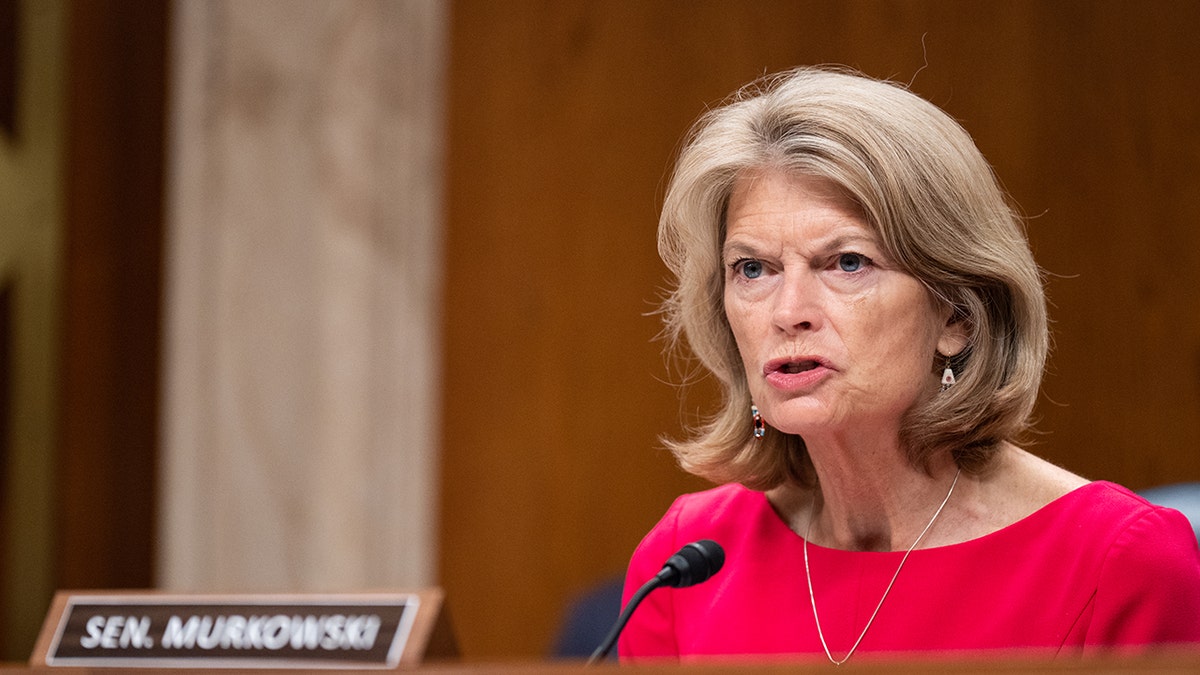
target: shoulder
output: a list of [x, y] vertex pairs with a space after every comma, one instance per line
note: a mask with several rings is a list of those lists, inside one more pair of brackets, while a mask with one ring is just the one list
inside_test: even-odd
[[1113, 483], [1098, 481], [1080, 490], [1081, 508], [1086, 509], [1092, 519], [1106, 524], [1111, 533], [1111, 557], [1119, 556], [1123, 560], [1172, 565], [1181, 564], [1195, 574], [1200, 574], [1200, 561], [1197, 557], [1197, 543], [1194, 530], [1186, 517], [1176, 510], [1155, 505], [1124, 487]]
[[998, 456], [995, 469], [988, 478], [998, 492], [1013, 496], [1023, 509], [1031, 513], [1072, 492], [1089, 484], [1089, 480], [1071, 472], [1029, 452], [1011, 445], [1006, 445]]
[[1068, 495], [1089, 484], [1087, 480], [1010, 444], [1004, 444], [987, 469], [981, 474], [973, 475], [960, 486], [961, 499], [944, 519], [954, 525], [954, 529], [943, 534], [952, 543], [973, 540], [990, 534], [1003, 531], [1046, 509]]
[[[642, 540], [633, 553], [626, 575], [623, 600], [626, 605], [642, 585], [661, 570], [666, 560], [687, 543], [703, 539], [718, 541], [723, 547], [729, 544], [729, 533], [735, 532], [765, 507], [770, 510], [764, 495], [737, 484], [727, 484], [705, 491], [682, 495], [676, 499], [659, 521]], [[679, 637], [676, 633], [677, 602], [695, 589], [683, 589], [679, 592], [653, 594], [645, 599], [621, 636], [619, 648], [622, 659], [677, 657], [680, 652]], [[727, 550], [725, 568], [729, 568], [738, 555]]]
[[739, 484], [726, 484], [709, 490], [681, 495], [673, 503], [648, 536], [671, 534], [672, 544], [682, 545], [696, 538], [712, 538], [722, 530], [743, 526], [746, 520], [771, 508], [763, 493], [751, 490]]
[[1177, 511], [1153, 504], [1124, 486], [1106, 481], [1093, 481], [1078, 487], [1047, 504], [1042, 511], [1055, 515], [1057, 520], [1096, 543], [1108, 546], [1148, 536], [1167, 536], [1171, 539], [1178, 537], [1186, 541], [1195, 539], [1186, 517]]
[[1182, 525], [1190, 530], [1186, 518], [1176, 510], [1156, 505], [1122, 485], [1107, 481], [1094, 481], [1070, 492], [1064, 499], [1080, 512], [1091, 514], [1091, 520], [1106, 522], [1115, 530], [1120, 531], [1139, 524], [1143, 526], [1151, 523], [1170, 522], [1175, 525]]
[[683, 524], [693, 523], [697, 521], [710, 521], [715, 518], [734, 517], [750, 512], [759, 510], [768, 505], [762, 492], [752, 490], [734, 482], [700, 492], [685, 494], [677, 498], [669, 510], [668, 515], [674, 514]]
[[1160, 566], [1175, 567], [1189, 574], [1189, 566], [1195, 567], [1196, 538], [1186, 518], [1177, 511], [1155, 505], [1121, 485], [1105, 481], [1091, 482], [1021, 450], [1010, 448], [999, 471], [991, 476], [985, 489], [989, 490], [980, 520], [1007, 541], [1012, 537], [1025, 540], [1028, 546], [1045, 546], [1064, 562], [1068, 559], [1077, 561], [1080, 569], [1091, 569], [1094, 576], [1115, 569], [1143, 569]]
[[1063, 542], [1094, 551], [1098, 563], [1099, 593], [1127, 587], [1140, 595], [1153, 591], [1149, 588], [1188, 590], [1196, 611], [1200, 611], [1200, 551], [1194, 531], [1188, 519], [1176, 510], [1155, 505], [1124, 487], [1111, 482], [1097, 481], [1077, 489], [1050, 505], [1047, 510], [1055, 512]]
[[1096, 482], [1075, 492], [1079, 520], [1085, 518], [1094, 537], [1104, 547], [1094, 597], [1093, 617], [1088, 626], [1088, 644], [1107, 646], [1135, 644], [1200, 642], [1200, 551], [1194, 531], [1186, 517], [1173, 509], [1154, 505], [1123, 487], [1112, 483]]
[[1103, 527], [1115, 533], [1146, 517], [1148, 523], [1163, 518], [1173, 519], [1180, 515], [1175, 511], [1154, 505], [1141, 496], [1118, 484], [1106, 481], [1091, 481], [1015, 446], [1007, 446], [999, 456], [1000, 460], [991, 481], [996, 494], [1010, 495], [1017, 511], [1023, 510], [1031, 514], [1048, 507], [1052, 510], [1070, 510], [1073, 521], [1090, 523], [1089, 528]]
[[701, 539], [711, 539], [724, 544], [736, 538], [745, 538], [747, 530], [756, 530], [755, 523], [769, 525], [772, 521], [779, 522], [764, 494], [747, 488], [739, 484], [727, 484], [708, 490], [679, 496], [653, 528], [645, 536], [633, 554], [634, 565], [643, 562], [656, 570], [664, 560], [685, 544]]

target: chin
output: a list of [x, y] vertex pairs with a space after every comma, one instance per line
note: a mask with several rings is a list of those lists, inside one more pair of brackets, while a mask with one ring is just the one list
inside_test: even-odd
[[817, 437], [844, 434], [854, 429], [860, 429], [872, 425], [864, 415], [849, 415], [836, 410], [821, 408], [806, 407], [799, 409], [785, 405], [773, 411], [775, 419], [768, 419], [768, 425], [779, 432], [804, 437]]
[[769, 423], [772, 428], [782, 433], [801, 436], [816, 435], [833, 432], [846, 426], [834, 419], [822, 416], [809, 415], [803, 416], [794, 415], [781, 420], [779, 424]]

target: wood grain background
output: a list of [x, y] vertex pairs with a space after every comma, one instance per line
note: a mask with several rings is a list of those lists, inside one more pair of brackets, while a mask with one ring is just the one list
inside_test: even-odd
[[[657, 440], [710, 408], [712, 387], [679, 388], [687, 367], [670, 367], [654, 338], [660, 327], [652, 314], [666, 280], [653, 241], [663, 184], [685, 128], [707, 107], [757, 75], [801, 64], [840, 63], [905, 82], [964, 123], [1026, 214], [1034, 252], [1048, 273], [1055, 346], [1039, 410], [1041, 435], [1035, 451], [1084, 475], [1141, 487], [1200, 478], [1200, 41], [1200, 5], [1194, 2], [849, 0], [537, 1], [447, 0], [451, 21], [447, 90], [443, 317], [439, 573], [466, 658], [534, 657], [547, 651], [566, 602], [599, 581], [620, 574], [634, 546], [679, 492], [706, 487], [679, 471]], [[154, 573], [160, 327], [162, 163], [166, 2], [139, 3], [105, 19], [111, 3], [72, 3], [67, 83], [67, 157], [60, 398], [55, 585], [148, 586]]]
[[712, 392], [704, 387], [683, 399], [654, 339], [659, 325], [652, 313], [665, 281], [653, 240], [664, 181], [683, 131], [706, 107], [758, 75], [800, 64], [839, 63], [905, 82], [964, 123], [1028, 217], [1031, 243], [1048, 276], [1055, 346], [1039, 409], [1041, 437], [1033, 450], [1086, 476], [1120, 481], [1133, 488], [1200, 477], [1200, 192], [1200, 5], [1186, 2], [686, 2], [493, 2], [462, 0], [452, 3], [446, 258], [441, 574], [465, 654], [482, 658], [540, 654], [547, 649], [566, 599], [609, 575], [620, 574], [634, 545], [679, 492], [705, 486], [681, 474], [655, 439], [708, 407]]

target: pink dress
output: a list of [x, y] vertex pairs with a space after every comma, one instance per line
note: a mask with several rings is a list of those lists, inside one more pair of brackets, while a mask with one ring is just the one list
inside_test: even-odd
[[[913, 551], [852, 660], [899, 653], [1031, 652], [1036, 655], [1081, 656], [1113, 648], [1138, 650], [1154, 644], [1200, 644], [1200, 554], [1192, 527], [1178, 511], [1154, 506], [1119, 485], [1096, 481], [1073, 491], [1001, 531], [956, 545]], [[825, 659], [813, 616], [803, 563], [802, 540], [776, 514], [764, 494], [733, 484], [680, 497], [634, 552], [626, 580], [625, 601], [682, 545], [700, 539], [714, 539], [726, 549], [725, 566], [713, 579], [687, 589], [661, 588], [650, 594], [630, 620], [618, 645], [622, 661], [775, 655]], [[833, 656], [840, 659], [858, 638], [902, 558], [904, 552], [851, 552], [808, 545], [815, 597], [824, 635]]]

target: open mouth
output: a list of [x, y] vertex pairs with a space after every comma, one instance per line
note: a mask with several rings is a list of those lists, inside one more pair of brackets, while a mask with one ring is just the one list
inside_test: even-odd
[[812, 370], [823, 368], [824, 365], [819, 358], [810, 358], [799, 357], [790, 359], [779, 359], [767, 364], [767, 368], [762, 370], [765, 372], [778, 372], [782, 375], [795, 375]]
[[777, 371], [787, 374], [794, 374], [803, 372], [814, 369], [821, 364], [813, 360], [801, 360], [803, 361], [788, 362], [780, 365]]

